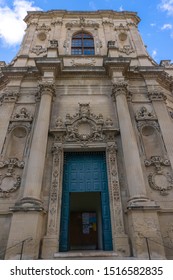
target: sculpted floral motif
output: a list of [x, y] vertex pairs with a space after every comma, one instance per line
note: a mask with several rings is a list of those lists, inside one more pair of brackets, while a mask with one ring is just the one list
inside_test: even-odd
[[167, 98], [164, 94], [163, 92], [155, 91], [149, 91], [148, 94], [150, 100], [155, 101], [155, 100], [158, 101], [165, 101]]
[[16, 102], [18, 98], [19, 94], [19, 92], [10, 90], [6, 90], [2, 95], [0, 98], [0, 106], [3, 102], [5, 103]]

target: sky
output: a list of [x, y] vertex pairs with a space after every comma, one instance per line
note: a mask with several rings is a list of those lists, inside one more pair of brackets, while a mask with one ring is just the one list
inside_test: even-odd
[[29, 1], [23, 0], [0, 0], [0, 61], [4, 61], [8, 64], [15, 57], [19, 49], [26, 27], [26, 26], [23, 20], [27, 13], [27, 11], [45, 11], [58, 9], [79, 11], [85, 10], [89, 11], [102, 10], [129, 11], [137, 12], [137, 13], [141, 20], [139, 24], [139, 30], [144, 43], [147, 47], [147, 50], [151, 57], [159, 64], [161, 60], [171, 60], [173, 63], [173, 0], [88, 0], [90, 1], [84, 0], [42, 0]]

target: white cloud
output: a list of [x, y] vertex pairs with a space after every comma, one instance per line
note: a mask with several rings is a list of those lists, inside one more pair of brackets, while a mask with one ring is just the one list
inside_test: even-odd
[[4, 43], [11, 46], [14, 45], [20, 44], [21, 41], [23, 37], [25, 28], [26, 28], [26, 25], [23, 20], [27, 13], [27, 11], [31, 11], [42, 10], [38, 7], [35, 7], [33, 1], [17, 0], [13, 1], [13, 9], [6, 5], [4, 7], [0, 1], [0, 17], [1, 21], [0, 28], [0, 39], [2, 39], [3, 43]]
[[164, 24], [161, 28], [161, 30], [167, 30], [165, 29], [169, 30], [167, 29], [171, 30], [173, 28], [172, 24]]
[[161, 4], [160, 2], [159, 7], [162, 11], [166, 11], [168, 15], [172, 15], [173, 17], [173, 0], [161, 0]]
[[157, 52], [158, 51], [154, 50], [152, 52], [152, 56], [155, 60], [156, 55], [157, 57]]
[[120, 6], [119, 11], [124, 11], [123, 6]]

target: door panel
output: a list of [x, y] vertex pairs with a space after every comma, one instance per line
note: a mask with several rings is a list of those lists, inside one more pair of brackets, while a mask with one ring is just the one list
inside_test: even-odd
[[65, 153], [64, 170], [63, 182], [62, 203], [61, 214], [60, 237], [60, 251], [68, 251], [69, 243], [69, 222], [70, 216], [69, 194], [72, 192], [101, 192], [101, 198], [102, 218], [103, 246], [104, 250], [112, 250], [112, 235], [111, 228], [110, 215], [109, 196], [108, 191], [107, 176], [105, 154], [104, 152], [72, 152], [68, 153]]

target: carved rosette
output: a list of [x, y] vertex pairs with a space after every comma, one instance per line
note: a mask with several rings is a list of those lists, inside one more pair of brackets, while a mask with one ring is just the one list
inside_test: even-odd
[[58, 224], [60, 221], [60, 217], [58, 212], [58, 205], [60, 205], [61, 201], [61, 192], [60, 187], [62, 175], [62, 166], [61, 168], [62, 162], [62, 153], [63, 155], [62, 147], [56, 143], [54, 143], [52, 149], [53, 157], [53, 161], [52, 180], [50, 192], [49, 205], [48, 223], [47, 230], [47, 234], [49, 235], [53, 235], [57, 234], [58, 228]]
[[24, 161], [20, 161], [16, 158], [11, 158], [0, 162], [0, 171], [2, 168], [2, 171], [0, 173], [0, 197], [3, 198], [9, 197], [11, 193], [15, 192], [20, 186], [21, 182], [21, 178], [19, 174], [16, 174], [16, 170], [17, 168], [20, 169], [24, 168]]
[[113, 218], [114, 222], [111, 224], [115, 226], [114, 227], [113, 231], [115, 236], [119, 236], [124, 234], [124, 227], [122, 211], [122, 207], [120, 190], [118, 174], [117, 163], [117, 158], [116, 151], [117, 153], [117, 148], [115, 144], [108, 144], [106, 152], [107, 152], [108, 168], [108, 175], [110, 184], [109, 185], [110, 200], [112, 205]]
[[151, 188], [155, 190], [160, 192], [161, 193], [159, 194], [164, 196], [169, 194], [169, 192], [173, 187], [173, 177], [169, 171], [164, 168], [170, 166], [170, 162], [168, 159], [164, 159], [159, 156], [152, 156], [149, 160], [145, 160], [145, 162], [144, 162], [146, 167], [154, 166], [155, 167], [155, 171], [149, 174], [148, 177], [148, 181]]

